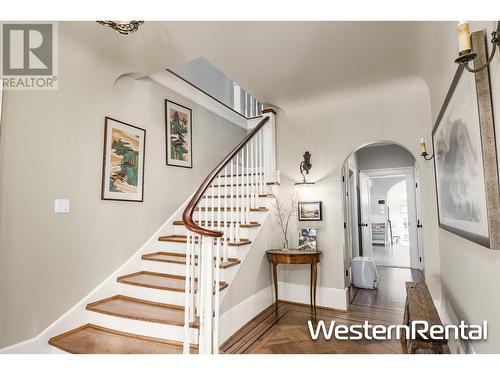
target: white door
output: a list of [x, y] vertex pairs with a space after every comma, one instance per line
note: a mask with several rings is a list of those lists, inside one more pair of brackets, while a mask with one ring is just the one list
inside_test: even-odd
[[361, 229], [361, 234], [362, 242], [360, 247], [362, 251], [362, 255], [365, 256], [372, 257], [372, 241], [371, 218], [370, 190], [371, 185], [371, 181], [369, 177], [364, 173], [360, 171], [359, 176], [360, 200], [361, 216], [359, 225]]

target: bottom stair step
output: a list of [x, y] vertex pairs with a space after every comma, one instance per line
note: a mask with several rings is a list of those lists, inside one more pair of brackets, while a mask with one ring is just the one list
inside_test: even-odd
[[[144, 336], [135, 335], [90, 324], [88, 324], [54, 337], [49, 340], [49, 344], [69, 353], [76, 354], [178, 354], [182, 353], [183, 349], [181, 342], [160, 339]], [[192, 350], [196, 350], [196, 346], [192, 346]]]

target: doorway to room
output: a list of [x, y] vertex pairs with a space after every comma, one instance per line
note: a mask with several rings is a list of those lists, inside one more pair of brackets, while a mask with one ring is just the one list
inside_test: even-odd
[[350, 293], [350, 301], [353, 302], [359, 290], [352, 285], [352, 260], [356, 257], [368, 257], [374, 260], [379, 276], [379, 288], [373, 291], [367, 290], [360, 293], [363, 297], [370, 296], [369, 300], [384, 295], [384, 300], [391, 300], [393, 293], [400, 294], [405, 284], [398, 278], [385, 276], [399, 274], [408, 276], [408, 281], [414, 279], [415, 272], [421, 273], [423, 269], [423, 252], [419, 203], [419, 175], [415, 157], [404, 148], [391, 142], [378, 142], [353, 151], [344, 164], [342, 177], [344, 200], [345, 259], [345, 281]]

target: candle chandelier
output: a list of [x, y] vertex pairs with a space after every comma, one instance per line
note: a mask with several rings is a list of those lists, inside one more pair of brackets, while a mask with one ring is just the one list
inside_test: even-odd
[[478, 55], [472, 50], [471, 43], [469, 27], [468, 23], [464, 22], [459, 23], [458, 27], [459, 49], [459, 55], [455, 62], [459, 64], [463, 65], [466, 70], [472, 73], [476, 73], [481, 71], [487, 67], [493, 59], [497, 48], [500, 48], [500, 21], [497, 21], [497, 29], [492, 32], [492, 37], [491, 41], [492, 45], [492, 51], [490, 56], [487, 60], [485, 64], [477, 68], [472, 68], [469, 66], [469, 62], [474, 60]]
[[128, 35], [133, 33], [137, 31], [140, 25], [141, 25], [145, 22], [143, 21], [96, 21], [100, 24], [111, 28], [119, 33], [119, 34], [124, 35]]

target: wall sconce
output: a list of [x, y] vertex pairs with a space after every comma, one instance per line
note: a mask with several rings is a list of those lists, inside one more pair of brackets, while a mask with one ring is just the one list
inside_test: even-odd
[[300, 163], [299, 168], [301, 174], [303, 179], [301, 182], [297, 182], [294, 184], [298, 187], [310, 185], [314, 185], [314, 182], [307, 182], [304, 173], [309, 174], [309, 170], [311, 169], [312, 165], [310, 161], [311, 155], [308, 150], [306, 151], [303, 156], [304, 160]]
[[433, 152], [432, 156], [428, 157], [429, 154], [427, 153], [426, 144], [424, 138], [421, 138], [420, 141], [421, 156], [426, 160], [430, 160], [434, 158], [434, 154]]
[[482, 66], [475, 69], [469, 67], [469, 62], [474, 60], [476, 58], [477, 54], [472, 50], [470, 37], [469, 24], [465, 22], [460, 22], [458, 25], [458, 33], [459, 51], [459, 55], [455, 62], [464, 66], [465, 69], [470, 72], [475, 73], [479, 72], [486, 68], [490, 63], [495, 55], [497, 47], [500, 48], [500, 21], [497, 21], [497, 29], [491, 33], [492, 37], [491, 41], [492, 45], [492, 50], [491, 54], [486, 63]]
[[111, 28], [116, 31], [120, 34], [123, 35], [127, 35], [131, 34], [135, 32], [140, 28], [138, 27], [144, 23], [144, 21], [98, 21], [96, 22], [100, 24]]

